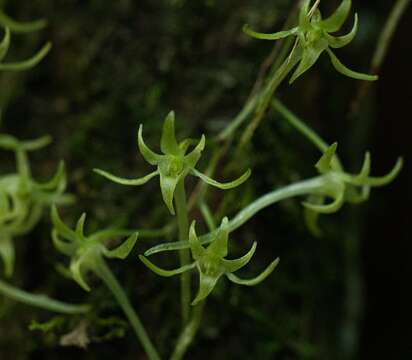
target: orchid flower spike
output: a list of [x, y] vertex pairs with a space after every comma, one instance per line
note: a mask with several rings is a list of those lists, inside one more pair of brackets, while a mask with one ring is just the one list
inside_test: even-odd
[[310, 7], [312, 0], [303, 0], [302, 6], [300, 10], [298, 26], [286, 31], [282, 31], [271, 34], [266, 34], [253, 31], [248, 25], [244, 26], [243, 31], [254, 38], [268, 40], [276, 40], [291, 36], [296, 36], [296, 43], [287, 61], [293, 61], [299, 64], [291, 78], [290, 83], [294, 81], [315, 64], [321, 54], [326, 51], [330, 58], [332, 63], [336, 70], [346, 76], [356, 79], [370, 81], [378, 80], [378, 76], [360, 73], [349, 69], [344, 65], [340, 61], [332, 51], [331, 48], [340, 48], [345, 46], [353, 40], [357, 32], [358, 26], [358, 17], [355, 13], [354, 23], [350, 32], [345, 35], [339, 36], [331, 35], [339, 30], [347, 19], [351, 6], [351, 0], [344, 0], [333, 14], [326, 19], [322, 19], [321, 13], [317, 8], [318, 2], [312, 7]]
[[273, 272], [279, 262], [279, 258], [277, 258], [262, 272], [254, 278], [250, 279], [241, 279], [233, 273], [247, 265], [251, 259], [255, 252], [257, 244], [254, 242], [250, 250], [244, 255], [238, 259], [230, 260], [226, 259], [228, 252], [228, 238], [229, 234], [228, 223], [226, 216], [222, 221], [219, 230], [215, 233], [215, 237], [209, 246], [206, 249], [200, 242], [195, 231], [195, 221], [192, 222], [189, 233], [189, 242], [192, 255], [194, 262], [174, 270], [164, 270], [155, 265], [145, 257], [140, 254], [139, 259], [150, 269], [158, 275], [167, 277], [179, 274], [197, 268], [199, 275], [199, 287], [198, 292], [191, 305], [195, 305], [206, 298], [212, 291], [220, 278], [223, 274], [231, 281], [237, 284], [249, 286], [257, 285]]
[[[317, 225], [317, 217], [323, 213], [333, 213], [337, 211], [341, 208], [345, 201], [351, 203], [359, 203], [368, 200], [371, 188], [376, 187], [385, 186], [395, 179], [401, 170], [403, 165], [403, 158], [398, 158], [397, 162], [389, 173], [383, 176], [379, 177], [370, 176], [371, 166], [371, 157], [369, 152], [365, 153], [363, 164], [359, 173], [354, 175], [345, 172], [336, 154], [337, 146], [336, 142], [327, 148], [315, 166], [323, 178], [324, 186], [317, 192], [309, 196], [309, 201], [303, 203], [307, 210], [305, 216], [309, 227], [315, 235], [321, 234]], [[332, 198], [331, 203], [325, 204], [326, 198]]]
[[4, 35], [0, 43], [0, 71], [21, 71], [29, 69], [35, 66], [47, 55], [51, 48], [51, 43], [47, 43], [35, 54], [29, 59], [17, 62], [3, 63], [2, 61], [6, 56], [8, 52], [10, 44], [10, 30], [7, 26], [4, 31]]
[[[86, 218], [86, 213], [81, 214], [74, 231], [65, 225], [59, 216], [57, 209], [54, 205], [51, 211], [51, 219], [54, 227], [52, 231], [52, 239], [57, 250], [71, 258], [69, 272], [75, 281], [86, 291], [90, 291], [90, 287], [84, 278], [86, 271], [93, 271], [99, 276], [104, 265], [102, 265], [104, 261], [103, 257], [112, 258], [125, 259], [129, 254], [137, 241], [138, 233], [134, 232], [130, 236], [131, 231], [126, 230], [108, 229], [100, 231], [88, 236], [84, 235], [84, 226]], [[117, 247], [113, 249], [108, 249], [104, 243], [115, 237], [124, 236], [130, 235], [125, 241]]]
[[164, 122], [162, 133], [160, 146], [162, 154], [156, 153], [149, 149], [145, 143], [142, 136], [143, 126], [140, 125], [138, 133], [138, 146], [141, 153], [145, 160], [150, 164], [157, 167], [155, 171], [143, 177], [136, 179], [127, 179], [121, 178], [99, 169], [94, 169], [95, 172], [119, 184], [135, 186], [144, 184], [152, 178], [156, 176], [160, 177], [160, 186], [163, 199], [171, 214], [175, 214], [173, 203], [174, 195], [177, 184], [185, 179], [188, 174], [196, 176], [208, 184], [221, 189], [229, 189], [238, 186], [249, 178], [251, 171], [247, 170], [244, 174], [234, 181], [226, 183], [221, 183], [212, 179], [195, 169], [197, 163], [205, 146], [205, 136], [203, 135], [198, 143], [191, 152], [187, 152], [191, 144], [191, 139], [185, 139], [178, 144], [175, 134], [175, 116], [172, 110], [167, 116]]

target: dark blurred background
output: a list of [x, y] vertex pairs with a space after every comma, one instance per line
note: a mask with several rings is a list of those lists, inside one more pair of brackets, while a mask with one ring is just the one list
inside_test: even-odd
[[[41, 64], [27, 73], [0, 73], [0, 106], [2, 110], [2, 130], [23, 139], [50, 133], [55, 141], [50, 147], [31, 156], [33, 171], [40, 180], [52, 173], [59, 159], [64, 159], [68, 167], [69, 191], [77, 195], [77, 203], [63, 210], [67, 223], [73, 223], [83, 210], [89, 213], [90, 230], [111, 224], [141, 228], [158, 228], [171, 220], [153, 181], [141, 189], [117, 186], [93, 174], [91, 170], [98, 167], [126, 176], [142, 175], [149, 169], [137, 152], [136, 133], [139, 122], [145, 124], [146, 142], [155, 148], [164, 117], [171, 108], [176, 111], [179, 136], [198, 136], [203, 132], [212, 137], [238, 113], [249, 94], [261, 65], [272, 49], [273, 43], [250, 39], [241, 32], [242, 24], [248, 23], [263, 31], [276, 31], [281, 27], [295, 3], [289, 0], [256, 1], [108, 0], [17, 0], [0, 2], [3, 9], [15, 19], [25, 20], [43, 17], [49, 20], [48, 28], [34, 34], [13, 36], [10, 59], [25, 58], [47, 40], [53, 41], [53, 50]], [[281, 256], [280, 266], [271, 277], [258, 287], [240, 288], [222, 281], [209, 301], [202, 329], [187, 359], [410, 359], [412, 355], [408, 290], [410, 286], [410, 196], [411, 120], [412, 47], [411, 36], [412, 10], [410, 6], [398, 27], [380, 72], [380, 80], [368, 88], [365, 96], [360, 96], [362, 82], [346, 78], [335, 72], [326, 55], [292, 87], [284, 83], [278, 92], [280, 98], [329, 142], [338, 141], [340, 154], [348, 170], [358, 172], [366, 149], [372, 152], [372, 171], [377, 175], [386, 173], [401, 154], [405, 159], [405, 166], [400, 176], [389, 186], [372, 191], [370, 202], [356, 206], [347, 205], [338, 214], [322, 217], [323, 238], [317, 239], [310, 235], [303, 223], [301, 201], [294, 199], [265, 210], [233, 235], [234, 251], [239, 253], [252, 239], [259, 242], [256, 260], [250, 267], [250, 274], [257, 272], [274, 256]], [[18, 248], [17, 269], [12, 282], [28, 290], [45, 293], [69, 301], [89, 301], [97, 306], [95, 318], [89, 320], [90, 345], [87, 350], [59, 347], [59, 337], [74, 328], [81, 318], [66, 319], [64, 325], [53, 333], [44, 334], [27, 329], [31, 320], [46, 321], [53, 315], [0, 299], [0, 359], [111, 359], [115, 356], [124, 359], [145, 359], [108, 291], [95, 281], [93, 293], [87, 294], [55, 270], [56, 263], [65, 261], [52, 247], [49, 234], [50, 224], [47, 214], [31, 235], [16, 240]], [[233, 215], [237, 209], [263, 193], [297, 180], [315, 175], [313, 165], [319, 156], [316, 149], [275, 114], [270, 111], [256, 133], [245, 164], [253, 169], [252, 179], [241, 189], [225, 194], [227, 216]], [[168, 354], [178, 333], [178, 282], [157, 277], [136, 261], [136, 255], [160, 239], [142, 241], [126, 262], [110, 262], [163, 354]], [[381, 30], [394, 1], [355, 1], [353, 5], [360, 17], [360, 29], [356, 41], [335, 53], [351, 68], [367, 72]], [[2, 172], [10, 171], [12, 154], [2, 154]], [[331, 12], [341, 1], [333, 0], [321, 4], [323, 13]], [[217, 192], [209, 201], [213, 210], [222, 202], [222, 194]], [[233, 175], [222, 170], [218, 174], [221, 179]], [[175, 260], [165, 258], [165, 262], [173, 266]], [[207, 166], [207, 155], [200, 167]]]

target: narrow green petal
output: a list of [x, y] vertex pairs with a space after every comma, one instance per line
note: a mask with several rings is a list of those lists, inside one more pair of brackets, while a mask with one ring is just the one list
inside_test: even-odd
[[247, 23], [243, 27], [243, 32], [252, 37], [257, 39], [270, 40], [276, 40], [284, 38], [288, 36], [296, 34], [298, 31], [298, 27], [295, 27], [291, 29], [286, 31], [282, 31], [270, 34], [261, 33], [253, 31]]
[[22, 149], [26, 151], [35, 151], [45, 147], [49, 145], [52, 141], [52, 137], [48, 135], [32, 140], [22, 141], [21, 144]]
[[82, 214], [78, 221], [76, 225], [75, 232], [79, 239], [83, 240], [83, 241], [85, 240], [84, 231], [84, 225], [86, 218], [86, 213], [82, 213]]
[[64, 223], [59, 216], [58, 211], [55, 205], [53, 205], [51, 211], [51, 218], [53, 225], [57, 231], [60, 235], [68, 240], [73, 241], [77, 241], [77, 237], [76, 233], [64, 224]]
[[197, 304], [201, 301], [203, 300], [211, 293], [215, 286], [221, 275], [219, 276], [212, 276], [214, 277], [205, 274], [201, 272], [199, 272], [199, 289], [197, 294], [195, 298], [192, 302], [191, 305], [193, 306]]
[[145, 257], [141, 255], [139, 255], [139, 259], [151, 270], [158, 275], [165, 277], [169, 277], [172, 276], [177, 275], [190, 270], [194, 268], [195, 267], [195, 263], [183, 266], [177, 269], [173, 270], [166, 270], [159, 267], [155, 265]]
[[58, 233], [56, 229], [52, 229], [52, 237], [53, 243], [56, 249], [62, 253], [68, 256], [73, 256], [76, 250], [76, 246], [75, 244], [64, 241], [59, 238]]
[[231, 273], [236, 271], [243, 267], [250, 261], [256, 250], [257, 244], [258, 243], [254, 242], [251, 248], [246, 254], [241, 257], [237, 259], [233, 260], [222, 259], [222, 263], [225, 269], [226, 273]]
[[196, 260], [198, 259], [205, 254], [205, 249], [200, 243], [196, 234], [195, 227], [196, 223], [194, 220], [191, 224], [189, 231], [189, 243], [191, 250], [193, 258]]
[[310, 20], [308, 16], [311, 0], [302, 0], [302, 3], [299, 14], [299, 27], [303, 29], [304, 31], [310, 24]]
[[1, 134], [0, 137], [0, 148], [2, 148], [8, 150], [15, 150], [18, 148], [20, 143], [19, 142], [16, 138], [10, 135], [6, 134]]
[[337, 195], [333, 200], [331, 203], [323, 205], [315, 204], [308, 202], [303, 202], [302, 205], [311, 210], [319, 213], [328, 214], [336, 212], [341, 208], [344, 202], [344, 191], [340, 191]]
[[276, 258], [264, 271], [257, 276], [251, 279], [242, 279], [231, 273], [227, 273], [226, 275], [230, 281], [240, 285], [251, 286], [257, 285], [258, 284], [267, 278], [274, 270], [277, 266], [280, 260], [279, 258]]
[[133, 235], [134, 234], [138, 232], [136, 230], [118, 229], [112, 228], [108, 228], [110, 229], [106, 229], [98, 231], [89, 236], [88, 238], [90, 242], [104, 242], [112, 238], [118, 237], [129, 236]]
[[6, 27], [5, 30], [5, 34], [1, 42], [0, 43], [0, 62], [3, 60], [7, 53], [9, 49], [10, 43], [10, 32], [9, 28]]
[[[304, 219], [307, 227], [309, 231], [313, 236], [317, 237], [321, 237], [322, 235], [322, 231], [320, 227], [318, 222], [320, 213], [305, 207], [304, 210]], [[320, 196], [312, 195], [313, 196], [309, 196], [308, 202], [312, 204], [321, 205], [323, 204], [325, 199], [324, 196]]]
[[147, 175], [140, 178], [134, 179], [127, 179], [116, 176], [110, 173], [100, 169], [93, 169], [94, 172], [114, 182], [122, 185], [133, 186], [139, 186], [144, 184], [154, 177], [158, 175], [159, 175], [159, 171], [157, 170]]
[[162, 160], [163, 156], [154, 152], [149, 148], [148, 148], [143, 139], [142, 133], [143, 129], [143, 125], [139, 125], [138, 136], [138, 144], [139, 150], [143, 157], [148, 163], [152, 165], [156, 165], [158, 164], [160, 160]]
[[136, 242], [138, 237], [138, 233], [136, 231], [136, 233], [127, 238], [123, 243], [116, 248], [111, 250], [104, 248], [103, 252], [106, 257], [111, 258], [125, 259], [129, 254], [133, 248]]
[[205, 145], [205, 137], [203, 134], [199, 142], [195, 148], [189, 154], [185, 155], [184, 159], [187, 166], [194, 168], [197, 163], [201, 155], [201, 153], [204, 149]]
[[337, 148], [337, 142], [334, 143], [328, 147], [321, 157], [315, 165], [315, 166], [321, 174], [327, 173], [328, 172], [332, 169], [331, 164], [332, 166], [332, 161], [335, 156]]
[[65, 165], [63, 161], [61, 161], [55, 174], [50, 180], [44, 183], [36, 184], [33, 186], [37, 189], [44, 190], [53, 190], [58, 188], [62, 188], [64, 189], [66, 181], [65, 180]]
[[193, 168], [191, 171], [194, 175], [198, 177], [205, 182], [210, 185], [224, 190], [231, 189], [240, 185], [246, 181], [249, 177], [251, 173], [251, 170], [249, 169], [242, 175], [237, 179], [230, 182], [225, 183], [221, 183], [212, 179], [204, 174]]
[[7, 236], [2, 236], [0, 239], [0, 257], [2, 258], [4, 265], [4, 273], [6, 277], [11, 277], [13, 273], [15, 260], [15, 252], [14, 245], [11, 238]]
[[369, 176], [371, 169], [371, 160], [370, 153], [368, 152], [366, 152], [364, 158], [364, 159], [360, 173], [357, 175], [352, 177], [353, 180], [351, 180], [356, 182], [354, 183], [361, 183]]
[[27, 60], [11, 63], [0, 63], [0, 70], [5, 71], [23, 71], [31, 68], [35, 66], [47, 55], [51, 48], [51, 43], [46, 43], [34, 56]]
[[349, 69], [340, 62], [340, 61], [334, 54], [330, 49], [326, 49], [329, 56], [330, 56], [332, 64], [338, 72], [342, 73], [344, 75], [355, 79], [369, 81], [374, 81], [378, 80], [378, 76], [376, 75], [370, 75], [357, 72], [353, 71]]
[[161, 151], [165, 154], [169, 154], [177, 156], [181, 154], [181, 150], [176, 139], [175, 132], [175, 115], [172, 110], [167, 116], [164, 122], [161, 139]]
[[43, 19], [42, 19], [26, 22], [15, 21], [15, 20], [11, 18], [2, 11], [0, 9], [0, 24], [6, 27], [10, 28], [11, 31], [17, 33], [22, 33], [33, 32], [39, 30], [43, 28], [47, 25], [47, 21]]
[[339, 30], [342, 26], [348, 17], [351, 6], [351, 0], [343, 0], [339, 7], [336, 10], [332, 15], [319, 23], [319, 26], [323, 29], [328, 32], [335, 32]]
[[316, 62], [323, 51], [327, 48], [328, 44], [326, 39], [321, 38], [320, 40], [314, 41], [308, 45], [303, 48], [302, 53], [302, 57], [299, 64], [291, 78], [290, 77], [289, 83], [291, 84], [299, 77], [313, 66]]
[[83, 276], [81, 265], [81, 259], [76, 259], [78, 260], [72, 260], [71, 264], [70, 265], [70, 271], [73, 277], [73, 278], [84, 290], [89, 292], [91, 290], [89, 286], [84, 279]]
[[[390, 172], [386, 175], [379, 177], [368, 177], [360, 181], [359, 185], [364, 185], [376, 187], [383, 186], [388, 184], [394, 180], [397, 177], [401, 170], [403, 166], [403, 159], [399, 157], [395, 165]], [[352, 178], [352, 183], [355, 184], [355, 183]]]
[[339, 48], [343, 47], [347, 45], [353, 40], [356, 35], [358, 28], [358, 17], [356, 13], [355, 15], [354, 24], [351, 30], [348, 34], [341, 36], [336, 37], [328, 34], [324, 34], [328, 40], [329, 46], [333, 48]]
[[216, 239], [208, 246], [207, 250], [222, 258], [226, 257], [228, 253], [228, 238], [229, 234], [228, 223], [228, 218], [224, 217], [218, 230], [218, 232], [216, 236]]

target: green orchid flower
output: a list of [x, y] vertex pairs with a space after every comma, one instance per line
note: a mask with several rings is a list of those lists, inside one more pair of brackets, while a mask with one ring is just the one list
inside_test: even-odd
[[286, 31], [282, 31], [271, 34], [266, 34], [253, 31], [247, 24], [243, 29], [245, 33], [257, 39], [272, 40], [276, 40], [292, 36], [296, 36], [296, 40], [295, 45], [287, 61], [299, 64], [290, 79], [290, 83], [293, 82], [305, 72], [313, 66], [321, 54], [326, 51], [330, 58], [332, 63], [336, 70], [346, 76], [356, 79], [370, 81], [378, 80], [378, 76], [365, 74], [348, 69], [336, 56], [331, 49], [340, 48], [349, 44], [354, 38], [358, 29], [358, 17], [355, 13], [354, 24], [350, 32], [345, 35], [339, 36], [331, 35], [339, 30], [347, 19], [351, 6], [351, 0], [343, 0], [341, 4], [337, 9], [330, 17], [323, 19], [320, 12], [317, 8], [319, 1], [311, 8], [311, 0], [304, 0], [299, 15], [299, 21], [298, 26]]
[[[325, 150], [323, 154], [315, 166], [321, 175], [324, 183], [315, 193], [310, 195], [308, 201], [303, 203], [306, 209], [305, 216], [309, 229], [316, 235], [320, 235], [320, 230], [317, 225], [317, 219], [320, 214], [324, 214], [333, 213], [339, 210], [345, 202], [352, 203], [360, 203], [368, 200], [371, 188], [376, 187], [384, 186], [394, 180], [402, 169], [403, 163], [402, 158], [398, 158], [397, 162], [389, 173], [383, 176], [379, 177], [370, 176], [371, 166], [371, 157], [369, 152], [365, 153], [364, 161], [359, 174], [350, 174], [344, 171], [339, 159], [336, 154], [337, 147], [337, 143], [335, 142]], [[331, 203], [325, 204], [326, 198], [332, 198]]]
[[40, 183], [34, 180], [31, 175], [31, 171], [27, 156], [27, 152], [37, 150], [49, 144], [51, 139], [47, 136], [31, 141], [19, 141], [10, 135], [0, 134], [0, 148], [16, 152], [17, 173], [3, 175], [0, 179], [0, 257], [2, 258], [5, 268], [5, 274], [8, 278], [12, 275], [14, 266], [15, 254], [13, 241], [14, 237], [26, 234], [37, 224], [40, 219], [45, 207], [53, 203], [65, 204], [70, 202], [74, 199], [70, 195], [64, 194], [66, 183], [66, 177], [64, 163], [61, 162], [55, 175], [48, 181], [44, 183]]
[[47, 42], [38, 52], [29, 59], [17, 62], [5, 63], [2, 62], [8, 52], [10, 44], [10, 29], [6, 26], [4, 36], [0, 43], [0, 71], [21, 71], [29, 69], [35, 66], [47, 55], [51, 48], [51, 43]]
[[173, 202], [176, 187], [179, 182], [183, 181], [188, 174], [198, 177], [210, 185], [223, 189], [229, 189], [238, 186], [249, 178], [251, 171], [247, 170], [244, 174], [234, 181], [226, 183], [221, 183], [212, 179], [195, 169], [197, 163], [205, 146], [205, 136], [203, 135], [198, 143], [191, 152], [187, 152], [191, 143], [191, 139], [186, 139], [178, 143], [175, 134], [175, 116], [172, 110], [167, 116], [164, 122], [161, 139], [160, 147], [163, 154], [158, 154], [149, 149], [145, 143], [142, 136], [143, 126], [140, 125], [138, 133], [138, 145], [140, 152], [145, 160], [150, 164], [157, 167], [155, 171], [143, 177], [136, 179], [127, 179], [121, 178], [99, 169], [94, 169], [95, 172], [114, 182], [124, 185], [138, 186], [144, 184], [155, 176], [159, 176], [160, 180], [160, 186], [163, 199], [171, 214], [175, 214]]
[[[100, 277], [105, 277], [106, 267], [103, 257], [121, 259], [125, 259], [133, 248], [137, 240], [138, 234], [137, 232], [132, 233], [128, 230], [108, 229], [99, 231], [89, 236], [85, 236], [84, 231], [84, 226], [86, 218], [86, 213], [82, 214], [77, 223], [74, 231], [65, 225], [59, 216], [56, 206], [53, 206], [51, 212], [51, 219], [54, 227], [52, 231], [52, 239], [55, 246], [60, 252], [71, 258], [69, 272], [75, 281], [86, 291], [90, 291], [90, 288], [84, 277], [87, 271], [91, 271]], [[107, 242], [114, 237], [124, 236], [131, 235], [120, 245], [113, 249], [109, 249], [105, 246], [105, 242]]]
[[158, 275], [167, 277], [179, 274], [197, 268], [199, 275], [199, 289], [195, 298], [192, 302], [193, 306], [206, 298], [213, 290], [218, 280], [224, 275], [231, 281], [240, 285], [252, 286], [257, 285], [273, 272], [279, 262], [279, 258], [276, 258], [264, 271], [254, 278], [250, 279], [242, 279], [232, 273], [234, 273], [248, 264], [255, 252], [257, 244], [254, 242], [250, 250], [243, 256], [237, 259], [231, 260], [226, 259], [228, 252], [228, 239], [229, 233], [228, 220], [225, 216], [218, 230], [214, 234], [214, 238], [209, 246], [206, 249], [200, 242], [195, 231], [195, 221], [192, 222], [189, 233], [189, 242], [192, 255], [194, 262], [174, 270], [168, 270], [162, 269], [155, 265], [145, 257], [140, 254], [139, 259], [150, 269]]

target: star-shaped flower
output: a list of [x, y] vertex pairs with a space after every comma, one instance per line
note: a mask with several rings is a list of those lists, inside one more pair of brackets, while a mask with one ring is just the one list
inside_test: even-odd
[[[336, 154], [337, 147], [337, 143], [334, 143], [327, 148], [315, 166], [323, 177], [324, 185], [315, 193], [310, 196], [308, 201], [303, 203], [307, 210], [305, 215], [309, 227], [315, 235], [319, 235], [320, 231], [317, 225], [317, 219], [320, 213], [333, 213], [339, 210], [343, 205], [345, 201], [351, 203], [359, 203], [365, 201], [369, 198], [370, 191], [372, 187], [378, 187], [386, 185], [395, 179], [401, 170], [403, 165], [403, 161], [400, 157], [395, 165], [389, 173], [383, 176], [379, 177], [370, 176], [371, 164], [371, 159], [369, 151], [365, 153], [364, 161], [360, 173], [355, 175], [345, 172]], [[332, 202], [325, 204], [326, 198], [331, 198]]]
[[131, 231], [111, 229], [102, 230], [88, 236], [84, 235], [84, 225], [86, 217], [84, 212], [78, 221], [74, 231], [66, 226], [60, 218], [56, 207], [54, 205], [51, 212], [52, 223], [54, 227], [52, 231], [52, 237], [55, 247], [62, 253], [70, 257], [71, 259], [69, 270], [74, 280], [86, 291], [90, 291], [90, 287], [84, 279], [85, 271], [93, 271], [100, 277], [105, 269], [103, 256], [109, 258], [125, 259], [133, 248], [137, 240], [138, 233], [136, 232], [131, 235], [120, 245], [114, 249], [109, 249], [105, 246], [105, 242], [114, 237], [129, 235]]
[[195, 169], [197, 163], [205, 146], [205, 136], [203, 135], [198, 143], [192, 151], [187, 153], [192, 141], [190, 139], [186, 139], [178, 143], [175, 136], [175, 116], [173, 111], [169, 113], [164, 122], [161, 139], [160, 147], [163, 154], [158, 154], [149, 149], [145, 143], [142, 136], [143, 126], [140, 125], [138, 133], [138, 146], [141, 153], [145, 160], [150, 164], [157, 167], [155, 171], [143, 177], [136, 179], [127, 179], [121, 178], [99, 169], [95, 169], [94, 171], [112, 181], [125, 185], [142, 185], [154, 177], [159, 175], [160, 179], [160, 186], [163, 199], [172, 215], [175, 213], [173, 203], [174, 195], [177, 184], [185, 178], [189, 173], [200, 178], [207, 183], [213, 186], [223, 189], [229, 189], [237, 186], [246, 181], [250, 174], [250, 169], [237, 179], [231, 182], [225, 183], [221, 183], [212, 179]]
[[348, 34], [340, 36], [331, 35], [340, 29], [346, 20], [351, 7], [351, 0], [343, 0], [341, 4], [337, 9], [330, 17], [323, 19], [320, 12], [317, 8], [319, 1], [310, 9], [311, 0], [304, 0], [299, 15], [299, 25], [287, 31], [282, 31], [271, 34], [258, 33], [250, 29], [249, 25], [245, 25], [243, 29], [245, 33], [255, 38], [267, 40], [276, 40], [291, 36], [296, 36], [296, 43], [287, 61], [299, 64], [296, 69], [290, 80], [291, 83], [313, 66], [321, 54], [326, 51], [330, 58], [333, 65], [337, 71], [349, 77], [362, 80], [371, 81], [377, 80], [378, 76], [365, 74], [353, 71], [344, 66], [332, 51], [331, 48], [340, 48], [345, 46], [351, 42], [357, 33], [358, 25], [358, 17], [355, 13], [354, 25]]
[[189, 242], [192, 255], [194, 262], [188, 265], [183, 266], [175, 270], [165, 270], [158, 267], [151, 262], [144, 256], [139, 256], [140, 260], [150, 269], [159, 275], [167, 277], [179, 274], [197, 268], [199, 275], [199, 290], [191, 305], [195, 305], [206, 298], [214, 288], [218, 280], [224, 275], [231, 281], [237, 284], [249, 286], [256, 285], [265, 279], [275, 269], [279, 262], [279, 258], [275, 259], [263, 272], [254, 278], [250, 279], [242, 279], [233, 274], [235, 272], [248, 264], [255, 252], [257, 244], [254, 242], [251, 249], [244, 255], [238, 259], [230, 260], [226, 259], [228, 252], [228, 237], [229, 233], [228, 226], [228, 219], [225, 217], [222, 221], [219, 230], [215, 234], [215, 238], [207, 248], [203, 247], [199, 241], [195, 231], [195, 221], [192, 222], [189, 233]]

